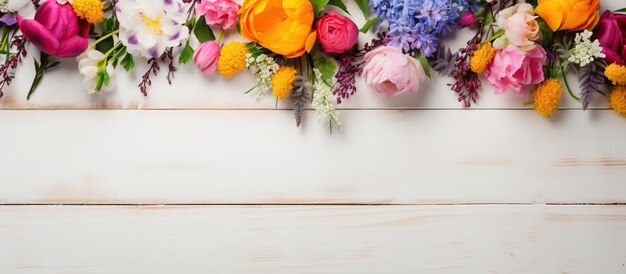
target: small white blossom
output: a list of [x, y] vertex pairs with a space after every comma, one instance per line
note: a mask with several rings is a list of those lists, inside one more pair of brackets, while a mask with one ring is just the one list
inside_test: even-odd
[[312, 88], [313, 92], [313, 98], [312, 105], [315, 109], [319, 120], [324, 123], [334, 123], [340, 130], [342, 125], [339, 118], [339, 114], [336, 109], [336, 99], [332, 93], [332, 88], [328, 84], [324, 82], [321, 72], [317, 68], [313, 69], [315, 76], [314, 84]]
[[[91, 94], [96, 93], [96, 88], [98, 80], [98, 71], [103, 64], [100, 63], [106, 57], [100, 51], [96, 50], [90, 50], [77, 57], [78, 63], [79, 72], [83, 77], [83, 85], [87, 91]], [[115, 71], [112, 64], [108, 64], [106, 68], [107, 73], [109, 76], [110, 81], [108, 85], [103, 84], [100, 91], [110, 91], [114, 89], [115, 84], [114, 77]]]
[[259, 91], [258, 95], [259, 97], [264, 96], [268, 92], [272, 90], [271, 80], [273, 76], [280, 67], [273, 58], [266, 55], [262, 54], [255, 58], [249, 52], [246, 56], [246, 66], [253, 74], [257, 76], [257, 85], [255, 89]]
[[585, 31], [576, 34], [575, 40], [575, 44], [574, 48], [570, 50], [569, 55], [568, 61], [574, 63], [578, 64], [582, 67], [592, 62], [597, 58], [605, 58], [606, 56], [602, 52], [602, 47], [597, 39], [592, 42], [590, 39], [593, 33], [587, 30], [583, 30]]

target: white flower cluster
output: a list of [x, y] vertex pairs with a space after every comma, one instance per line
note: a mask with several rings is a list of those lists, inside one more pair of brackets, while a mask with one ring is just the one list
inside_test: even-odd
[[0, 0], [0, 12], [5, 13], [12, 12], [16, 12], [20, 10], [26, 6], [28, 4], [32, 2], [28, 0]]
[[605, 58], [606, 56], [602, 52], [602, 47], [597, 39], [592, 42], [590, 39], [593, 33], [587, 30], [583, 30], [585, 31], [576, 34], [575, 41], [575, 45], [573, 49], [569, 52], [569, 56], [568, 61], [574, 63], [578, 64], [582, 67], [592, 62], [597, 58]]
[[256, 88], [259, 92], [258, 95], [259, 97], [264, 96], [267, 92], [271, 91], [272, 87], [271, 80], [273, 76], [280, 67], [273, 58], [266, 55], [262, 54], [255, 58], [249, 52], [246, 56], [246, 66], [253, 74], [257, 76], [257, 84]]
[[333, 122], [340, 130], [342, 125], [339, 119], [339, 114], [336, 109], [336, 99], [332, 94], [332, 90], [330, 86], [324, 82], [321, 72], [315, 68], [313, 69], [315, 76], [315, 83], [312, 88], [313, 92], [313, 98], [312, 105], [315, 109], [319, 120], [324, 123], [328, 123]]

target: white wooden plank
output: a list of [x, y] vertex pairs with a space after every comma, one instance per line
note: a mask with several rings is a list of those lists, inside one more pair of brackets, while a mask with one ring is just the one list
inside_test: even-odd
[[550, 121], [531, 111], [500, 111], [486, 110], [464, 111], [342, 111], [346, 126], [343, 133], [329, 134], [328, 128], [318, 125], [313, 113], [308, 112], [303, 130], [296, 128], [288, 111], [252, 111], [0, 111], [2, 153], [0, 157], [0, 203], [246, 203], [405, 203], [414, 204], [487, 203], [626, 203], [626, 155], [624, 117], [610, 111], [566, 111], [559, 113]]
[[[26, 97], [35, 71], [29, 57], [18, 71], [14, 85], [7, 89], [4, 98], [0, 99], [0, 108], [5, 109], [144, 109], [241, 109], [261, 109], [274, 108], [276, 104], [274, 99], [269, 95], [259, 100], [252, 94], [246, 95], [242, 93], [254, 85], [254, 79], [248, 72], [231, 79], [224, 79], [215, 75], [208, 77], [202, 75], [190, 64], [182, 67], [178, 73], [172, 86], [168, 85], [165, 79], [165, 67], [158, 77], [154, 77], [154, 83], [147, 98], [141, 95], [137, 87], [142, 75], [147, 69], [144, 60], [137, 59], [138, 67], [128, 75], [118, 68], [117, 81], [117, 92], [104, 95], [88, 95], [81, 86], [81, 76], [76, 72], [77, 62], [72, 59], [63, 60], [61, 68], [48, 73], [36, 95], [28, 102]], [[380, 98], [371, 91], [360, 78], [358, 82], [359, 92], [344, 104], [341, 108], [425, 108], [462, 109], [461, 104], [456, 100], [457, 96], [446, 86], [452, 79], [435, 75], [433, 79], [424, 83], [419, 94], [409, 94], [391, 98]], [[487, 82], [483, 79], [484, 88], [479, 102], [474, 108], [527, 108], [523, 105], [530, 98], [521, 98], [511, 92], [505, 95], [495, 95], [493, 89], [489, 87]], [[447, 39], [445, 44], [454, 49], [462, 48], [472, 34], [471, 30], [464, 29]], [[364, 23], [363, 17], [353, 1], [346, 1], [358, 26]], [[560, 104], [563, 108], [580, 108], [580, 104], [565, 93]], [[603, 9], [617, 9], [622, 8], [620, 1], [603, 1]], [[597, 108], [607, 108], [606, 99], [597, 95], [592, 107]], [[570, 75], [570, 82], [575, 93], [579, 92], [578, 84], [575, 75]], [[279, 103], [279, 108], [290, 108], [293, 104], [287, 101]], [[231, 33], [229, 40], [243, 40], [235, 34]], [[360, 40], [361, 44], [367, 42], [371, 37], [363, 36]], [[31, 56], [37, 51], [30, 49]]]
[[296, 273], [604, 273], [624, 273], [626, 269], [626, 207], [590, 206], [393, 206], [381, 207], [331, 206], [243, 207], [59, 207], [52, 206], [17, 207], [0, 207], [0, 273]]

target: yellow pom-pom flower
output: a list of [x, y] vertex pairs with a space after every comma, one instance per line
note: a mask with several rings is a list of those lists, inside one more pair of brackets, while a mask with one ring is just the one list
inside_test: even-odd
[[609, 107], [617, 112], [622, 113], [620, 114], [626, 115], [626, 86], [615, 86], [610, 94], [608, 99], [609, 103]]
[[558, 109], [558, 103], [561, 96], [563, 90], [562, 86], [558, 80], [553, 78], [550, 78], [541, 83], [537, 88], [532, 94], [534, 102], [534, 109], [539, 113], [546, 117], [550, 117], [551, 114]]
[[487, 42], [488, 43], [479, 44], [476, 50], [473, 55], [470, 59], [470, 67], [473, 72], [480, 74], [484, 72], [487, 68], [495, 56], [496, 50], [492, 47], [491, 43]]
[[621, 65], [618, 65], [614, 63], [606, 67], [605, 72], [605, 76], [615, 85], [626, 85], [626, 67]]
[[273, 93], [276, 98], [280, 100], [285, 98], [289, 96], [293, 88], [293, 84], [297, 76], [297, 72], [295, 68], [287, 66], [281, 66], [276, 72], [273, 76], [271, 80]]
[[231, 42], [226, 44], [222, 47], [218, 61], [218, 66], [217, 66], [219, 74], [225, 77], [230, 77], [235, 75], [242, 69], [246, 68], [246, 55], [248, 54], [248, 50], [245, 43], [239, 42]]
[[92, 24], [103, 22], [104, 6], [101, 0], [72, 0], [72, 6], [73, 10], [74, 10], [79, 18], [83, 19]]

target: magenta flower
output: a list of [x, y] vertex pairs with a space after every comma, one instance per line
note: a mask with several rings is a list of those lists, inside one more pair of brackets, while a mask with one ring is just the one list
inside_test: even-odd
[[603, 49], [602, 51], [606, 56], [606, 61], [610, 64], [615, 63], [620, 65], [624, 65], [626, 58], [626, 15], [612, 12], [608, 10], [602, 14], [600, 21], [593, 32], [594, 34], [591, 41], [598, 39]]
[[60, 4], [55, 0], [48, 0], [42, 4], [37, 11], [34, 19], [24, 19], [18, 15], [17, 19], [19, 27], [26, 38], [41, 50], [46, 53], [62, 57], [76, 57], [85, 51], [88, 46], [88, 41], [89, 23], [83, 20], [79, 20], [71, 5], [69, 4]]

